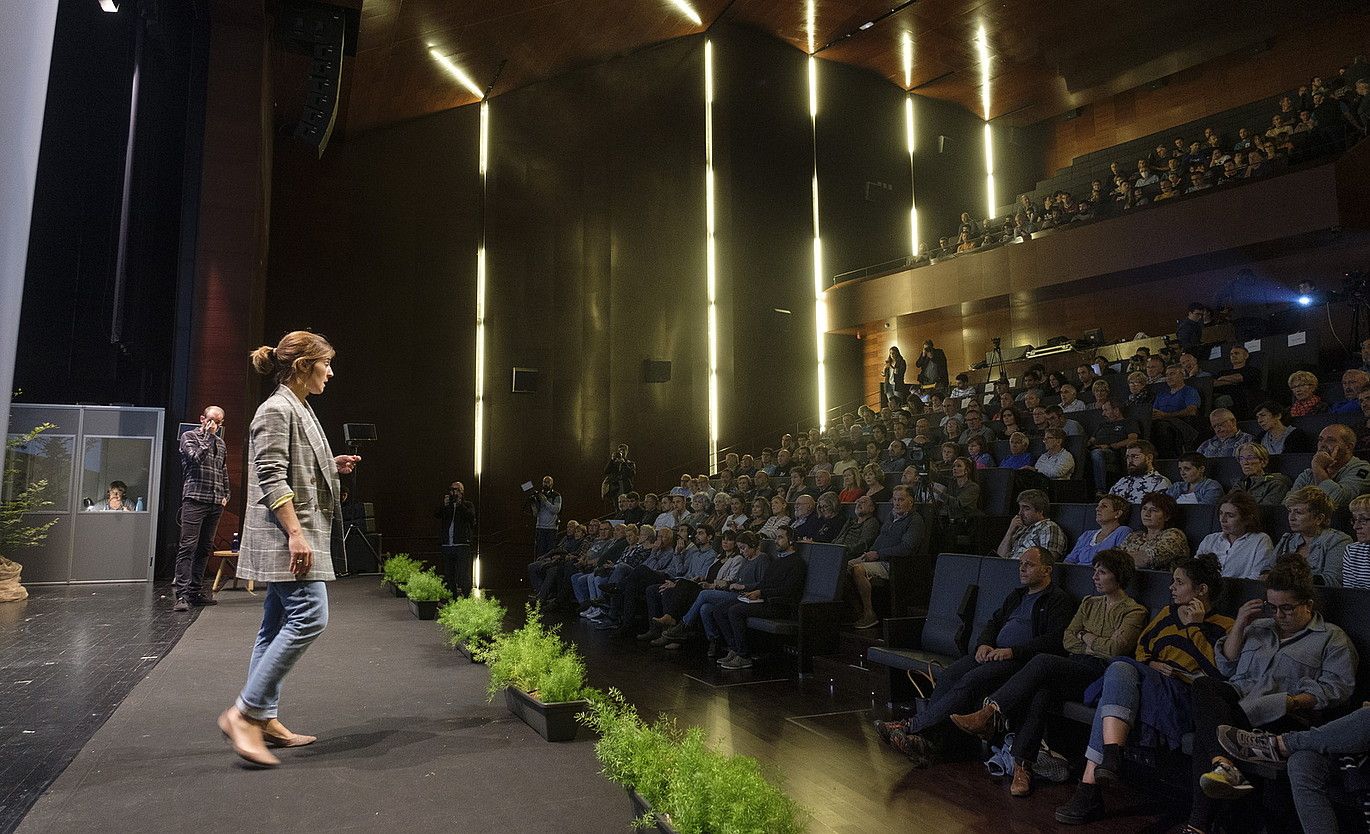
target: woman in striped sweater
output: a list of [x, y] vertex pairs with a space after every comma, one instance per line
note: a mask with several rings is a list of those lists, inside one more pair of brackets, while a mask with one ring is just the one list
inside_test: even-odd
[[1118, 658], [1086, 694], [1086, 703], [1097, 703], [1084, 773], [1072, 801], [1056, 810], [1056, 819], [1063, 824], [1082, 824], [1103, 816], [1103, 804], [1100, 783], [1120, 778], [1123, 748], [1134, 728], [1140, 730], [1139, 742], [1153, 746], [1164, 744], [1178, 750], [1182, 736], [1192, 728], [1189, 685], [1196, 676], [1220, 676], [1215, 663], [1215, 644], [1233, 626], [1233, 618], [1212, 612], [1212, 601], [1219, 595], [1222, 580], [1221, 567], [1215, 555], [1207, 554], [1186, 559], [1174, 568], [1170, 587], [1173, 601], [1158, 612], [1142, 632], [1133, 659]]

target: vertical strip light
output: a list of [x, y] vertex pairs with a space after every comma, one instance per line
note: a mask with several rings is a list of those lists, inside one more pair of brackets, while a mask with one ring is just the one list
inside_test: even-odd
[[711, 41], [706, 40], [704, 53], [705, 79], [706, 223], [706, 269], [709, 363], [709, 472], [718, 472], [719, 418], [718, 356], [716, 300], [716, 243], [715, 182], [713, 158], [713, 53]]
[[[487, 191], [487, 177], [489, 153], [489, 101], [483, 99], [480, 104], [479, 119], [479, 167], [482, 214], [481, 238], [477, 254], [475, 340], [475, 406], [473, 440], [473, 476], [476, 492], [479, 499], [483, 462], [485, 363], [486, 246], [486, 234], [485, 211]], [[480, 587], [481, 564], [478, 549], [473, 559], [473, 587]]]
[[990, 122], [991, 113], [990, 106], [990, 60], [986, 27], [982, 24], [978, 28], [977, 44], [981, 66], [982, 87], [981, 94], [984, 113], [984, 142], [987, 196], [987, 218], [993, 218], [997, 210], [995, 187], [992, 133]]
[[913, 96], [911, 91], [913, 62], [913, 44], [911, 32], [904, 32], [903, 37], [903, 60], [904, 80], [906, 92], [905, 111], [906, 142], [909, 159], [911, 183], [910, 200], [910, 254], [914, 257], [918, 256], [920, 244], [916, 203], [916, 193], [915, 154], [916, 145]]
[[818, 111], [818, 87], [817, 60], [814, 55], [816, 36], [816, 9], [815, 0], [808, 0], [806, 17], [809, 49], [808, 64], [809, 107], [813, 153], [813, 170], [811, 190], [813, 236], [813, 275], [815, 306], [815, 337], [817, 384], [817, 426], [821, 429], [826, 427], [827, 413], [827, 402], [825, 356], [825, 337], [828, 316], [824, 291], [822, 245], [820, 228], [816, 118]]

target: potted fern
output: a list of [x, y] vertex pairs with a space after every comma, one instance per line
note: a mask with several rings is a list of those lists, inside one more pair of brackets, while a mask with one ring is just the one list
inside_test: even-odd
[[567, 741], [575, 738], [577, 730], [576, 715], [587, 706], [584, 663], [576, 651], [562, 640], [555, 627], [549, 629], [544, 626], [539, 608], [528, 606], [525, 625], [517, 630], [496, 635], [487, 648], [475, 655], [490, 668], [489, 699], [503, 692], [510, 711], [534, 729], [548, 742]]
[[708, 745], [701, 728], [680, 729], [674, 720], [662, 714], [654, 724], [646, 725], [618, 691], [611, 689], [608, 694], [592, 698], [591, 708], [581, 715], [580, 721], [600, 734], [595, 751], [607, 779], [624, 786], [632, 804], [636, 827], [686, 834], [792, 834], [805, 831], [807, 816], [801, 807], [765, 778], [755, 758], [725, 754]]
[[[3, 471], [3, 484], [10, 488], [11, 498], [0, 501], [0, 602], [14, 602], [26, 599], [29, 594], [20, 582], [23, 565], [6, 557], [20, 550], [43, 544], [51, 528], [58, 523], [58, 518], [36, 525], [28, 524], [26, 515], [53, 504], [42, 496], [48, 485], [47, 480], [42, 479], [26, 483], [16, 455], [6, 455]], [[25, 433], [7, 440], [5, 451], [22, 447], [56, 425], [44, 422]]]
[[458, 598], [443, 606], [438, 612], [437, 619], [440, 626], [447, 632], [449, 644], [463, 653], [474, 662], [479, 662], [476, 657], [502, 629], [507, 610], [496, 599], [480, 596], [474, 591], [471, 595]]
[[416, 618], [422, 620], [436, 620], [439, 606], [453, 597], [441, 577], [431, 570], [421, 570], [411, 574], [403, 586], [404, 593], [408, 596], [409, 607]]
[[385, 560], [382, 569], [382, 584], [390, 590], [395, 597], [404, 596], [403, 587], [412, 574], [420, 570], [422, 565], [407, 553], [398, 553]]

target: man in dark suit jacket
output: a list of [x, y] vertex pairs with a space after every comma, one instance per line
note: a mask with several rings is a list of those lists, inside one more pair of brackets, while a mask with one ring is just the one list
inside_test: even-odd
[[948, 383], [949, 377], [947, 358], [943, 350], [934, 346], [933, 340], [929, 339], [924, 343], [922, 352], [916, 362], [916, 366], [919, 370], [918, 379], [920, 383], [944, 386]]
[[1019, 559], [1019, 575], [1023, 584], [1009, 593], [1000, 609], [989, 619], [979, 634], [972, 651], [941, 671], [929, 703], [918, 715], [905, 721], [877, 722], [876, 727], [881, 736], [920, 765], [930, 764], [941, 744], [940, 734], [950, 725], [949, 718], [959, 707], [978, 708], [984, 698], [1026, 664], [1029, 659], [1039, 653], [1063, 654], [1062, 637], [1075, 612], [1075, 602], [1067, 592], [1051, 581], [1056, 557], [1038, 548], [1029, 548]]
[[464, 499], [464, 485], [459, 481], [453, 481], [444, 497], [442, 505], [438, 507], [434, 514], [439, 521], [439, 545], [468, 544], [472, 541], [477, 524], [475, 511], [471, 502]]

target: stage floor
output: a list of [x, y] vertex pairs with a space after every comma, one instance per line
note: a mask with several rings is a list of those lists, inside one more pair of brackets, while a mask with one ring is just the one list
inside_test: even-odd
[[[65, 832], [96, 829], [145, 831], [344, 830], [366, 831], [628, 832], [630, 815], [624, 793], [599, 775], [590, 738], [548, 745], [497, 702], [485, 702], [486, 670], [445, 647], [437, 624], [413, 619], [405, 602], [382, 592], [376, 577], [354, 577], [331, 584], [331, 625], [289, 677], [281, 716], [293, 730], [320, 735], [315, 746], [282, 752], [283, 767], [268, 772], [242, 769], [221, 739], [213, 720], [240, 688], [262, 601], [240, 590], [220, 593], [221, 604], [204, 611], [99, 729], [21, 822], [20, 832]], [[700, 650], [674, 654], [595, 630], [569, 616], [563, 625], [585, 654], [592, 686], [620, 688], [647, 716], [668, 711], [685, 724], [701, 726], [722, 749], [756, 756], [813, 815], [811, 831], [848, 833], [889, 831], [1023, 832], [1055, 829], [1053, 809], [1068, 800], [1074, 785], [1046, 785], [1028, 799], [1014, 799], [973, 760], [918, 771], [878, 741], [870, 723], [882, 710], [867, 697], [834, 692], [823, 679], [795, 679], [779, 656], [746, 672], [721, 672]], [[1183, 798], [1119, 788], [1107, 796], [1112, 818], [1078, 831], [1159, 832], [1178, 827], [1157, 822], [1164, 812], [1183, 813]], [[520, 620], [523, 594], [500, 595]]]

